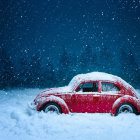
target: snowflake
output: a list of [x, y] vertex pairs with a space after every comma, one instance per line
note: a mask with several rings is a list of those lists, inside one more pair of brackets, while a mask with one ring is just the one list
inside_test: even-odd
[[83, 15], [83, 18], [85, 18], [85, 15]]
[[104, 14], [102, 11], [101, 13], [102, 17]]
[[112, 20], [116, 19], [114, 18], [113, 16]]

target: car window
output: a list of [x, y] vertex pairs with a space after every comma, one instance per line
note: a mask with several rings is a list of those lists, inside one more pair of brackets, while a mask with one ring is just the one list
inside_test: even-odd
[[102, 90], [103, 92], [110, 91], [120, 91], [119, 87], [116, 86], [116, 85], [109, 83], [102, 83]]
[[85, 83], [80, 85], [76, 92], [98, 92], [98, 83], [94, 82], [90, 82], [92, 83]]

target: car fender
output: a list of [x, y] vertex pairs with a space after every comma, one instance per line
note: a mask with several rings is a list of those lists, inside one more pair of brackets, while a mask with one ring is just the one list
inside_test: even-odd
[[52, 95], [51, 96], [42, 98], [42, 99], [39, 103], [37, 107], [37, 110], [41, 110], [44, 105], [50, 102], [54, 102], [58, 104], [61, 108], [63, 113], [66, 114], [68, 114], [70, 112], [68, 107], [66, 103], [62, 98]]
[[114, 103], [112, 107], [111, 114], [114, 115], [116, 114], [116, 111], [119, 106], [123, 103], [131, 103], [139, 112], [140, 110], [140, 105], [139, 100], [134, 97], [127, 95], [124, 96], [119, 98], [118, 98]]

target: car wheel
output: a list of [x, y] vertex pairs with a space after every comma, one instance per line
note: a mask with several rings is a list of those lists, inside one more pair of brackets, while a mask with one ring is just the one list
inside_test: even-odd
[[62, 112], [61, 108], [60, 107], [57, 103], [50, 103], [46, 104], [43, 110], [45, 113], [52, 113], [61, 114]]
[[128, 103], [122, 103], [118, 108], [116, 112], [116, 115], [123, 113], [135, 113], [136, 115], [137, 111], [136, 109], [132, 104]]

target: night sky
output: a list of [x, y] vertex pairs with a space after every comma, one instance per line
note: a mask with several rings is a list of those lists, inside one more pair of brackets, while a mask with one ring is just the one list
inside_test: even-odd
[[105, 46], [112, 50], [112, 53], [119, 57], [119, 50], [123, 48], [127, 52], [127, 48], [131, 48], [135, 55], [136, 62], [140, 65], [140, 4], [140, 0], [0, 0], [0, 47], [8, 48], [8, 51], [13, 60], [17, 63], [19, 59], [24, 53], [28, 53], [29, 57], [33, 55], [34, 53], [39, 52], [41, 53], [41, 57], [45, 57], [47, 53], [47, 55], [55, 60], [59, 55], [63, 47], [67, 47], [67, 51], [70, 51], [76, 54], [80, 53], [80, 49], [87, 44], [91, 46], [93, 50], [99, 50]]

